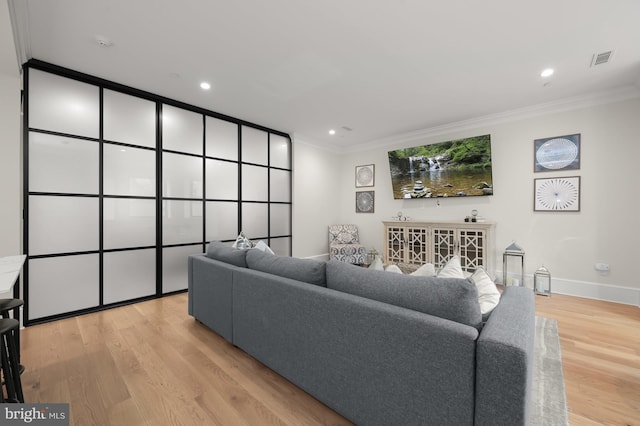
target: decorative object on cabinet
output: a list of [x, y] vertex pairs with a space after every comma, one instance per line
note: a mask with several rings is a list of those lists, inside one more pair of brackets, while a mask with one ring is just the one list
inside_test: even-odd
[[514, 242], [512, 242], [505, 250], [503, 254], [503, 285], [508, 286], [512, 285], [515, 286], [524, 286], [525, 255], [525, 252], [523, 248]]
[[551, 277], [550, 273], [547, 268], [546, 269], [543, 264], [540, 268], [538, 268], [534, 274], [534, 290], [537, 295], [551, 296]]
[[534, 140], [534, 172], [580, 169], [580, 134], [570, 135], [548, 138]]
[[374, 213], [374, 209], [375, 193], [374, 191], [356, 191], [356, 213]]
[[330, 225], [328, 230], [329, 232], [329, 258], [348, 263], [357, 264], [365, 264], [367, 257], [366, 248], [359, 243], [359, 235], [357, 226], [353, 224], [341, 224], [337, 225]]
[[534, 179], [534, 211], [563, 211], [576, 212], [580, 211], [580, 176], [572, 176], [568, 177], [544, 178]]
[[375, 180], [375, 164], [370, 164], [368, 165], [364, 165], [356, 166], [355, 171], [355, 187], [373, 187]]
[[494, 272], [493, 244], [495, 224], [491, 222], [475, 223], [466, 223], [461, 221], [439, 222], [390, 221], [384, 223], [384, 260], [389, 263], [423, 265], [430, 262], [437, 268], [442, 268], [454, 255], [459, 255], [462, 269], [466, 272], [473, 272], [479, 267], [484, 267], [491, 276]]

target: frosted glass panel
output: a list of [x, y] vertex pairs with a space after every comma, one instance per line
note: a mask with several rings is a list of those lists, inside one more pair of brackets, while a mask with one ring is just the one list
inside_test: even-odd
[[238, 125], [233, 123], [206, 116], [206, 156], [221, 158], [232, 160], [237, 160], [238, 154]]
[[98, 306], [99, 302], [99, 256], [95, 254], [47, 258], [28, 260], [29, 274], [29, 305], [28, 316], [30, 320], [49, 316]]
[[163, 248], [163, 288], [162, 292], [165, 293], [187, 289], [188, 285], [188, 256], [192, 254], [198, 254], [203, 252], [203, 246], [201, 245], [167, 248]]
[[103, 153], [104, 169], [103, 176], [104, 194], [110, 195], [151, 196], [155, 196], [156, 192], [156, 181], [155, 177], [156, 167], [155, 151], [150, 150], [119, 146], [105, 143], [103, 147]]
[[238, 163], [206, 159], [206, 198], [211, 199], [217, 199], [238, 200]]
[[34, 69], [29, 69], [29, 127], [95, 138], [99, 138], [99, 87]]
[[270, 134], [270, 166], [275, 167], [290, 169], [291, 167], [290, 155], [291, 155], [289, 139], [275, 134]]
[[98, 194], [99, 190], [99, 144], [92, 141], [48, 135], [34, 132], [29, 132], [29, 190], [33, 192], [46, 192]]
[[202, 241], [202, 234], [203, 230], [202, 215], [203, 203], [199, 201], [188, 201], [166, 200], [163, 203], [163, 244], [167, 245], [169, 244], [192, 243]]
[[290, 235], [292, 230], [290, 230], [291, 222], [290, 205], [286, 204], [271, 204], [270, 207], [271, 211], [270, 220], [270, 231], [271, 235], [275, 236]]
[[142, 99], [132, 96], [109, 90], [104, 90], [104, 138], [108, 140], [155, 148], [156, 130], [156, 106], [154, 102]]
[[156, 242], [156, 225], [155, 200], [125, 199], [105, 198], [103, 204], [104, 211], [103, 215], [104, 221], [104, 248], [108, 249], [134, 247], [155, 246]]
[[291, 256], [290, 245], [291, 247], [291, 238], [288, 237], [284, 238], [274, 238], [270, 239], [270, 247], [276, 255], [283, 256]]
[[291, 193], [290, 189], [291, 185], [291, 172], [282, 170], [270, 169], [270, 190], [271, 188], [270, 197], [270, 201], [283, 202], [291, 202]]
[[242, 162], [253, 163], [267, 165], [268, 161], [268, 133], [260, 130], [245, 126], [242, 126]]
[[29, 255], [87, 251], [99, 249], [99, 209], [98, 198], [55, 196], [29, 196]]
[[103, 285], [103, 303], [108, 304], [137, 298], [155, 294], [156, 290], [156, 249], [148, 249], [146, 250], [125, 251], [119, 252], [105, 253], [103, 259], [104, 264], [103, 267], [104, 280]]
[[206, 241], [235, 239], [239, 233], [237, 229], [238, 217], [238, 204], [234, 202], [206, 202]]
[[186, 110], [166, 105], [163, 105], [162, 124], [163, 132], [162, 139], [163, 149], [173, 150], [201, 155], [203, 154], [203, 116], [199, 114]]
[[202, 158], [168, 153], [163, 153], [163, 196], [168, 197], [195, 198], [202, 198]]
[[242, 227], [241, 229], [249, 239], [255, 239], [266, 238], [268, 235], [268, 204], [256, 203], [243, 203], [242, 208]]
[[268, 169], [264, 167], [242, 165], [242, 199], [245, 201], [268, 201]]

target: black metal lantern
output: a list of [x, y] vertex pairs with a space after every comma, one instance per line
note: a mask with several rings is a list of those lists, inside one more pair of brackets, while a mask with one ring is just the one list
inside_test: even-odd
[[522, 247], [521, 247], [514, 242], [505, 249], [503, 256], [503, 285], [508, 286], [512, 285], [517, 286], [524, 286], [525, 253]]
[[539, 267], [534, 274], [534, 290], [536, 294], [547, 296], [551, 296], [551, 276], [548, 270], [543, 266]]

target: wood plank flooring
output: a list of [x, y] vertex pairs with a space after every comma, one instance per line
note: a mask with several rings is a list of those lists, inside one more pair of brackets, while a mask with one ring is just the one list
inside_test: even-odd
[[557, 319], [558, 324], [569, 413], [569, 421], [571, 425], [587, 426], [592, 425], [640, 425], [640, 307], [618, 304], [561, 295], [553, 295], [550, 297], [536, 296], [536, 311], [538, 315]]
[[[70, 402], [72, 425], [349, 425], [348, 421], [188, 316], [186, 293], [64, 320], [28, 327], [22, 331], [22, 362], [27, 368], [22, 377], [26, 400], [30, 402]], [[640, 425], [640, 308], [557, 295], [548, 298], [537, 296], [537, 314], [557, 319], [559, 324], [571, 425]]]

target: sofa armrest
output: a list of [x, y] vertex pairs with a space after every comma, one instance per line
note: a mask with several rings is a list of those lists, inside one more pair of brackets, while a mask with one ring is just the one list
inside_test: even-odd
[[227, 263], [212, 259], [202, 254], [189, 256], [188, 271], [188, 313], [230, 342], [232, 342], [232, 279], [234, 271], [245, 268], [238, 267]]
[[491, 314], [478, 339], [476, 359], [476, 392], [475, 425], [526, 425], [529, 421], [532, 376], [533, 370], [535, 327], [535, 297], [532, 290], [524, 287], [506, 287], [502, 294], [500, 302]]

